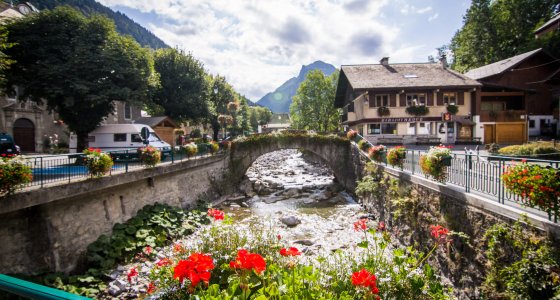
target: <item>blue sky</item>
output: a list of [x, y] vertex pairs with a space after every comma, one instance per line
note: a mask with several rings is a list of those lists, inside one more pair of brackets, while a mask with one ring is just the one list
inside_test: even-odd
[[470, 4], [469, 0], [257, 0], [96, 0], [103, 4], [124, 13], [151, 31], [169, 45], [190, 52], [201, 61], [210, 73], [224, 75], [237, 91], [256, 101], [288, 79], [297, 75], [301, 66], [320, 60], [336, 65], [377, 63], [383, 56], [390, 56], [390, 62], [426, 62], [428, 55], [435, 55], [435, 48], [449, 42], [454, 33], [462, 26], [462, 18]]

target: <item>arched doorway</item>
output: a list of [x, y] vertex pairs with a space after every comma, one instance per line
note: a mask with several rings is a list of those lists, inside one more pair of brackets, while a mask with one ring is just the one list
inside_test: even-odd
[[35, 152], [35, 127], [32, 121], [24, 118], [20, 118], [14, 122], [13, 131], [13, 136], [15, 144], [19, 146], [22, 152]]

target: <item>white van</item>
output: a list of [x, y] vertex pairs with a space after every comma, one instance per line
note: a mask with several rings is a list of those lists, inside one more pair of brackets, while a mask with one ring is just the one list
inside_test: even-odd
[[[149, 145], [158, 148], [162, 153], [162, 158], [166, 156], [171, 150], [171, 146], [167, 143], [161, 140], [150, 126], [143, 124], [110, 124], [106, 125], [101, 125], [88, 134], [88, 147], [98, 148], [104, 151], [137, 150], [135, 149], [146, 146], [141, 136], [141, 129], [147, 127], [150, 134], [147, 141]], [[72, 135], [70, 139], [70, 148], [76, 149], [77, 141], [76, 136]]]

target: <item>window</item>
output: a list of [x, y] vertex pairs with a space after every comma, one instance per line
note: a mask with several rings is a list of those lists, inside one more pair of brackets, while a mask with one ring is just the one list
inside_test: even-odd
[[529, 122], [529, 128], [535, 128], [535, 120], [530, 119]]
[[143, 141], [140, 135], [138, 134], [131, 134], [131, 142], [138, 143], [144, 142]]
[[132, 118], [132, 108], [130, 104], [129, 103], [125, 103], [124, 106], [124, 119], [128, 119], [128, 120]]
[[397, 123], [384, 123], [378, 124], [380, 123], [376, 123], [374, 124], [368, 124], [368, 134], [370, 135], [385, 134], [396, 134], [397, 130]]
[[448, 122], [447, 125], [447, 132], [450, 133], [454, 133], [454, 123], [452, 122]]
[[114, 134], [114, 142], [125, 142], [127, 141], [126, 134], [124, 133], [122, 134]]
[[389, 99], [388, 95], [376, 95], [375, 98], [375, 103], [377, 107], [385, 107], [389, 106]]
[[456, 105], [456, 101], [457, 95], [456, 93], [443, 93], [443, 101], [445, 105]]
[[406, 97], [406, 102], [407, 106], [416, 106], [414, 105], [421, 106], [425, 106], [426, 100], [426, 95], [424, 94], [407, 94]]

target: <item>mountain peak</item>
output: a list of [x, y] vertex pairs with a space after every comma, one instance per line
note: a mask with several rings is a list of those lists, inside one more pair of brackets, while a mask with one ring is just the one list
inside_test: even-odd
[[269, 108], [273, 113], [287, 113], [292, 102], [292, 97], [296, 94], [297, 90], [309, 72], [313, 70], [321, 70], [327, 77], [337, 70], [333, 65], [318, 60], [310, 64], [302, 66], [297, 77], [291, 78], [285, 82], [273, 92], [267, 94], [258, 101], [258, 104]]

